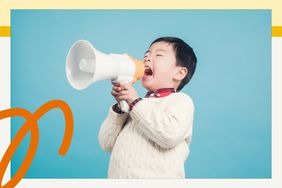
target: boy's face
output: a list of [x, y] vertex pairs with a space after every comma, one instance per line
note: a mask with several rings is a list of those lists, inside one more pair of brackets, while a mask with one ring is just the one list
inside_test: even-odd
[[175, 88], [176, 90], [175, 76], [177, 75], [178, 69], [179, 68], [176, 64], [176, 60], [175, 53], [173, 47], [173, 45], [165, 42], [155, 42], [149, 49], [145, 54], [144, 56], [145, 72], [143, 77], [142, 78], [142, 84], [147, 90], [152, 91], [163, 88]]

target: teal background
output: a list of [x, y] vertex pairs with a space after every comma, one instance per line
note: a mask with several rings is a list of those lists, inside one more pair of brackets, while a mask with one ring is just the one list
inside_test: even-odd
[[[142, 58], [150, 43], [155, 39], [162, 36], [173, 36], [180, 37], [192, 46], [198, 58], [198, 63], [195, 75], [183, 91], [191, 96], [195, 105], [195, 116], [191, 152], [185, 167], [187, 177], [192, 178], [271, 178], [271, 10], [266, 10], [13, 10], [11, 16], [11, 94], [11, 107], [24, 107], [33, 112], [43, 104], [53, 99], [60, 99], [68, 103], [72, 110], [74, 117], [74, 133], [71, 146], [65, 158], [58, 155], [58, 150], [63, 137], [65, 125], [63, 114], [58, 110], [53, 110], [44, 115], [39, 121], [40, 135], [39, 146], [34, 160], [24, 178], [106, 178], [110, 155], [100, 149], [97, 138], [100, 125], [106, 116], [109, 108], [115, 101], [110, 95], [111, 87], [110, 81], [100, 81], [81, 91], [73, 89], [68, 82], [65, 73], [65, 62], [67, 53], [71, 45], [79, 39], [85, 39], [91, 41], [96, 48], [105, 53], [127, 53], [137, 58]], [[30, 138], [28, 134], [19, 147], [12, 160], [12, 176], [16, 172], [26, 154]], [[12, 138], [24, 122], [24, 118], [12, 118]], [[135, 86], [141, 96], [147, 92], [138, 82]]]

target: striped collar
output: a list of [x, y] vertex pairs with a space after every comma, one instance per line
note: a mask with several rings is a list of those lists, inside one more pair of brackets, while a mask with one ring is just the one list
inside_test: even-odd
[[153, 92], [153, 91], [146, 92], [148, 93], [146, 95], [145, 98], [159, 98], [164, 97], [176, 92], [174, 88], [161, 88], [163, 89], [159, 89]]

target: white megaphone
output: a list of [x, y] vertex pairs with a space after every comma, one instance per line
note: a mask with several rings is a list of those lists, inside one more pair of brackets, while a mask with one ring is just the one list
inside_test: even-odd
[[[89, 41], [83, 40], [79, 40], [73, 44], [68, 53], [66, 63], [66, 72], [68, 80], [72, 87], [79, 90], [84, 89], [93, 83], [102, 80], [112, 80], [113, 83], [122, 82], [134, 82], [142, 77], [144, 72], [144, 66], [143, 62], [138, 60], [131, 57], [126, 54], [111, 54], [107, 55], [97, 50], [93, 47]], [[123, 112], [129, 112], [129, 107], [126, 101], [122, 101], [118, 104]]]

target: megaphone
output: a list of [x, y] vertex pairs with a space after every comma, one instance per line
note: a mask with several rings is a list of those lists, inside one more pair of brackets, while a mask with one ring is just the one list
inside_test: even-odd
[[[142, 77], [144, 72], [144, 63], [125, 54], [110, 54], [108, 55], [101, 52], [94, 48], [90, 42], [85, 40], [79, 40], [72, 45], [68, 53], [66, 61], [66, 72], [67, 78], [72, 87], [76, 89], [81, 90], [86, 88], [93, 83], [102, 80], [110, 80], [114, 83], [121, 82], [134, 82]], [[122, 101], [118, 104], [123, 112], [129, 112], [129, 107], [126, 101]]]

